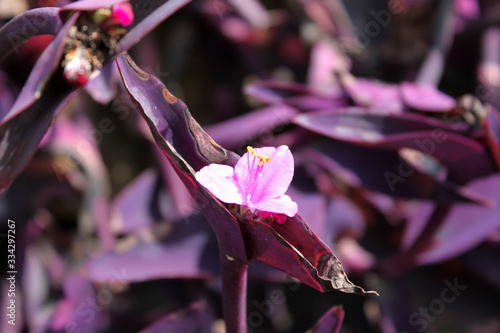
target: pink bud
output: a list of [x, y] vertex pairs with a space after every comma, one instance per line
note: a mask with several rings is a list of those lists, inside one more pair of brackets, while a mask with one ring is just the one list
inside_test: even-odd
[[117, 22], [119, 23], [124, 27], [128, 26], [132, 24], [134, 20], [134, 15], [133, 8], [131, 4], [127, 2], [123, 2], [121, 3], [115, 4], [112, 9], [111, 19], [113, 22]]
[[63, 75], [67, 82], [72, 85], [77, 86], [81, 86], [85, 85], [88, 81], [91, 75], [92, 67], [90, 63], [82, 56], [77, 55], [74, 59], [67, 63], [63, 71]]

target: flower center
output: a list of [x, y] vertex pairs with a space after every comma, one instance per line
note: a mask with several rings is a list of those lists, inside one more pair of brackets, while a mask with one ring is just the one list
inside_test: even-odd
[[[248, 155], [248, 171], [251, 181], [251, 189], [250, 194], [247, 195], [247, 201], [251, 201], [252, 197], [254, 197], [255, 192], [258, 186], [257, 186], [262, 176], [263, 172], [264, 164], [270, 161], [270, 156], [264, 156], [258, 155], [255, 151], [252, 146], [247, 146]], [[251, 157], [252, 155], [252, 160], [250, 161]], [[258, 161], [256, 167], [256, 161]]]
[[[126, 32], [125, 26], [130, 25], [134, 19], [132, 8], [129, 3], [122, 3], [107, 8], [103, 8], [93, 12], [82, 12], [75, 25], [71, 27], [65, 41], [64, 52], [64, 56], [61, 64], [65, 71], [65, 78], [67, 82], [73, 85], [83, 85], [90, 78], [94, 71], [100, 69], [103, 65], [113, 54], [116, 49], [118, 42]], [[80, 72], [75, 75], [75, 68], [80, 68]], [[85, 63], [85, 66], [75, 66], [75, 64], [82, 64]], [[78, 74], [79, 78], [78, 80], [73, 79]]]

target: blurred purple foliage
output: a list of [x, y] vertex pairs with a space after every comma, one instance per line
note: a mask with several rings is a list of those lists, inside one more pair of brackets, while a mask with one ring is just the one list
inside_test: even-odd
[[[1, 332], [305, 332], [500, 332], [500, 177], [500, 29], [500, 6], [491, 0], [352, 1], [326, 0], [113, 0], [19, 0], [18, 5], [0, 0], [0, 206]], [[288, 194], [298, 205], [298, 214], [281, 224], [271, 215], [262, 217], [234, 204], [225, 204], [195, 180], [195, 172], [213, 163], [234, 167], [248, 147], [278, 147], [286, 144], [293, 154], [295, 172]], [[76, 85], [63, 74], [77, 44], [92, 56], [81, 58], [91, 63], [90, 82]], [[110, 28], [102, 24], [114, 4], [125, 1], [131, 3], [135, 18], [131, 26]], [[15, 317], [8, 307], [15, 300]]]

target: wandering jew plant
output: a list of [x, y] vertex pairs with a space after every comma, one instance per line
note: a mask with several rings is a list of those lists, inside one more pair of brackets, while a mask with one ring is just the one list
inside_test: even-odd
[[500, 70], [500, 6], [494, 1], [459, 0], [378, 2], [354, 1], [349, 7], [339, 0], [289, 1], [175, 0], [19, 0], [0, 2], [0, 222], [0, 235], [9, 234], [8, 243], [0, 236], [1, 256], [16, 273], [0, 271], [0, 304], [16, 304], [0, 316], [0, 332], [144, 332], [312, 333], [345, 331], [379, 333], [451, 330], [483, 333], [498, 329], [500, 301], [500, 126], [498, 74]]

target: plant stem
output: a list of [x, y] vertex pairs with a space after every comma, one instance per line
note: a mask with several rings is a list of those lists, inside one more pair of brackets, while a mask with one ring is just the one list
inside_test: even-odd
[[247, 333], [246, 307], [247, 275], [248, 264], [239, 262], [228, 256], [221, 251], [222, 285], [223, 314], [227, 333]]

